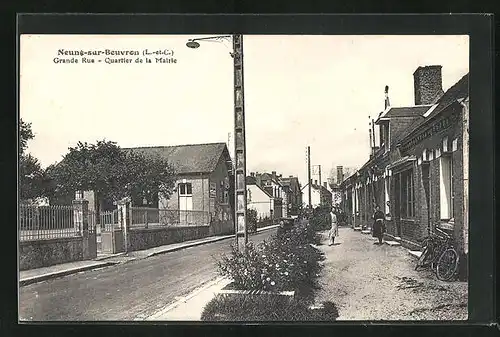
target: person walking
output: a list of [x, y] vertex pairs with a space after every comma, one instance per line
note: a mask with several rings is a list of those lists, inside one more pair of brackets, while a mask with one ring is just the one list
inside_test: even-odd
[[329, 233], [329, 246], [334, 245], [335, 237], [339, 236], [338, 235], [338, 225], [337, 216], [333, 210], [333, 208], [330, 212], [331, 227]]
[[385, 217], [383, 213], [378, 205], [375, 206], [375, 211], [372, 217], [374, 221], [373, 228], [373, 237], [374, 237], [378, 238], [379, 244], [382, 244], [383, 236], [384, 231], [385, 233], [384, 223]]

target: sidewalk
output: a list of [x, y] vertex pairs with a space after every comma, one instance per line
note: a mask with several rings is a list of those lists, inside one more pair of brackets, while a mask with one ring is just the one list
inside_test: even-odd
[[60, 277], [84, 271], [94, 269], [101, 268], [116, 264], [115, 262], [93, 261], [85, 260], [87, 261], [79, 261], [67, 263], [46, 267], [22, 271], [20, 271], [19, 276], [19, 282], [20, 286], [24, 286], [30, 284], [43, 281], [49, 279]]
[[217, 278], [216, 280], [212, 281], [197, 289], [185, 297], [179, 299], [174, 303], [169, 305], [153, 315], [145, 319], [148, 321], [200, 321], [203, 310], [207, 303], [214, 298], [218, 291], [219, 291], [231, 282], [230, 280], [223, 278]]
[[413, 254], [405, 248], [387, 243], [379, 246], [376, 239], [347, 228], [339, 228], [339, 236], [335, 241], [335, 246], [322, 245], [317, 247], [324, 252], [326, 257], [319, 281], [320, 288], [315, 295], [315, 304], [320, 304], [325, 301], [331, 301], [338, 307], [340, 317], [336, 320], [460, 320], [467, 319], [467, 291], [468, 287], [466, 282], [447, 282], [439, 281], [431, 271], [414, 271], [416, 252]]
[[[24, 286], [30, 284], [43, 281], [49, 279], [60, 277], [80, 272], [94, 269], [106, 267], [139, 259], [143, 259], [158, 255], [196, 246], [228, 239], [236, 237], [233, 235], [217, 236], [171, 244], [139, 251], [106, 255], [100, 255], [94, 260], [79, 261], [60, 264], [52, 266], [22, 271], [19, 274], [19, 280], [20, 286]], [[273, 225], [257, 229], [258, 232], [278, 227]]]

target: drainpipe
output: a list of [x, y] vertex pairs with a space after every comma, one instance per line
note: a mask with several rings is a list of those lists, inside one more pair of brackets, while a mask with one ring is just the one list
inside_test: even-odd
[[463, 227], [462, 232], [464, 245], [463, 249], [465, 254], [468, 254], [468, 202], [469, 176], [468, 170], [469, 160], [468, 154], [469, 146], [469, 99], [468, 97], [465, 101], [459, 101], [463, 108], [463, 136], [462, 140], [463, 162], [463, 199], [464, 197], [463, 206]]

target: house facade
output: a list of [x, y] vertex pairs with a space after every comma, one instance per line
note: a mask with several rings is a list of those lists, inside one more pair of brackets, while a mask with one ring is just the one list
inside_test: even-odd
[[281, 175], [277, 175], [276, 171], [272, 171], [272, 173], [267, 173], [251, 172], [251, 177], [254, 177], [257, 184], [273, 198], [273, 203], [272, 216], [275, 218], [280, 218], [287, 215], [286, 203], [286, 196], [283, 189], [283, 186], [280, 182]]
[[273, 216], [275, 207], [274, 202], [274, 198], [260, 186], [256, 182], [255, 176], [251, 176], [247, 178], [247, 206], [249, 209], [253, 209], [257, 211], [257, 217], [260, 221], [269, 219]]
[[[151, 207], [178, 212], [180, 217], [180, 223], [185, 222], [210, 225], [214, 234], [234, 233], [233, 210], [233, 193], [232, 162], [225, 143], [209, 143], [188, 145], [132, 148], [128, 150], [148, 155], [158, 155], [164, 158], [174, 166], [176, 177], [174, 192], [168, 199], [159, 198], [154, 205], [147, 205]], [[142, 200], [132, 200], [132, 206], [143, 206]]]
[[282, 185], [284, 190], [284, 194], [286, 197], [287, 201], [286, 203], [288, 211], [288, 215], [298, 215], [300, 211], [302, 204], [302, 195], [301, 186], [298, 178], [293, 176], [289, 176], [288, 178], [281, 178], [280, 181]]
[[[324, 182], [324, 185], [319, 185], [316, 179], [311, 185], [311, 205], [313, 209], [320, 206], [332, 206], [332, 193], [328, 190], [327, 186], [327, 182]], [[303, 207], [309, 207], [309, 184], [306, 184], [302, 189], [302, 193]]]
[[468, 247], [467, 191], [468, 181], [467, 161], [468, 155], [468, 74], [444, 93], [442, 89], [441, 66], [418, 67], [414, 74], [415, 106], [391, 107], [386, 96], [386, 108], [378, 117], [375, 123], [379, 128], [380, 139], [378, 146], [373, 148], [369, 160], [354, 174], [343, 181], [341, 185], [342, 195], [342, 205], [352, 226], [370, 227], [374, 206], [379, 205], [386, 215], [387, 236], [400, 242], [405, 246], [415, 249], [420, 248], [422, 240], [438, 228], [448, 232], [452, 236], [463, 261], [467, 261]]

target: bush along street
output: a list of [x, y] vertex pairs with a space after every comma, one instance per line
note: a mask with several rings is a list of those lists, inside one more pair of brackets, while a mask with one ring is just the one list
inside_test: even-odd
[[330, 229], [331, 224], [330, 223], [330, 209], [327, 207], [318, 207], [313, 210], [312, 216], [310, 219], [310, 223], [314, 229], [314, 230], [318, 231], [322, 231]]
[[[226, 294], [219, 294], [206, 306], [202, 315], [202, 320], [314, 320], [335, 320], [337, 315], [334, 303], [325, 304], [317, 310], [309, 308], [314, 290], [317, 286], [317, 279], [321, 270], [321, 261], [325, 259], [323, 253], [312, 246], [319, 243], [320, 238], [314, 227], [305, 221], [296, 224], [289, 230], [257, 245], [249, 243], [245, 251], [241, 252], [233, 248], [231, 253], [222, 257], [218, 264], [218, 270], [221, 275], [234, 281], [225, 289], [265, 291], [261, 296], [233, 296]], [[295, 291], [295, 296], [291, 299], [279, 294], [285, 291]]]

